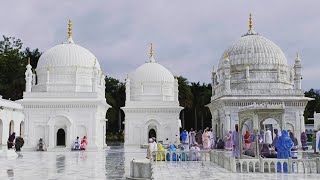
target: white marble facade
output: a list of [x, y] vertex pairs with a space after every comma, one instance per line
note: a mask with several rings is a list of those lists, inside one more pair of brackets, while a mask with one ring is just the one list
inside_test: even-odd
[[155, 137], [159, 141], [163, 141], [165, 144], [176, 141], [176, 135], [180, 134], [179, 130], [181, 123], [179, 116], [182, 107], [179, 106], [178, 95], [178, 80], [164, 67], [155, 61], [153, 55], [152, 44], [151, 47], [150, 60], [136, 69], [133, 73], [129, 74], [126, 80], [126, 100], [125, 107], [122, 108], [125, 113], [125, 145], [140, 145], [147, 144], [149, 137]]
[[[256, 103], [258, 104], [265, 103], [274, 105], [285, 104], [285, 109], [284, 117], [285, 121], [285, 128], [293, 131], [298, 139], [300, 139], [300, 134], [305, 131], [304, 117], [303, 115], [306, 104], [311, 98], [304, 97], [304, 92], [301, 86], [302, 78], [301, 70], [302, 66], [300, 58], [298, 54], [292, 67], [288, 65], [286, 57], [279, 47], [271, 41], [264, 37], [253, 31], [251, 26], [248, 32], [235, 42], [224, 52], [219, 62], [217, 70], [213, 67], [212, 78], [212, 92], [211, 103], [207, 105], [212, 113], [212, 126], [214, 131], [217, 136], [224, 137], [229, 130], [234, 130], [234, 125], [238, 123], [238, 116], [239, 108]], [[266, 116], [263, 124], [272, 129], [279, 128], [277, 117]], [[246, 124], [244, 129], [252, 130], [252, 124]]]
[[26, 90], [23, 95], [23, 99], [17, 101], [22, 104], [25, 117], [25, 148], [30, 148], [35, 149], [40, 138], [43, 138], [49, 149], [60, 147], [65, 147], [70, 148], [77, 136], [81, 137], [86, 136], [88, 140], [88, 149], [99, 149], [105, 147], [106, 129], [106, 114], [107, 110], [110, 106], [106, 103], [105, 94], [105, 86], [104, 75], [96, 58], [93, 54], [84, 48], [76, 44], [72, 39], [72, 31], [71, 21], [69, 21], [68, 41], [53, 47], [42, 54], [38, 62], [37, 67], [33, 73], [30, 64], [27, 65], [26, 76]]
[[24, 137], [24, 132], [25, 126], [23, 110], [22, 106], [18, 103], [8, 100], [2, 99], [2, 96], [0, 96], [0, 145], [6, 146], [7, 144], [8, 137], [14, 132], [16, 133], [16, 136], [20, 136]]

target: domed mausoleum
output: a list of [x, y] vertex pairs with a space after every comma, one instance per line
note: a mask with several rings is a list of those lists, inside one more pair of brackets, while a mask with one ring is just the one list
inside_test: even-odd
[[25, 137], [26, 147], [32, 148], [36, 148], [39, 139], [42, 138], [50, 150], [56, 147], [65, 147], [70, 148], [77, 136], [81, 137], [86, 136], [88, 140], [88, 149], [95, 149], [102, 148], [105, 146], [106, 112], [110, 106], [106, 103], [105, 94], [105, 84], [104, 75], [96, 58], [91, 52], [75, 43], [72, 38], [72, 25], [69, 19], [68, 41], [53, 47], [42, 54], [34, 71], [29, 63], [25, 74], [26, 78], [26, 89], [23, 95], [23, 99], [19, 101], [22, 105], [24, 109], [25, 119]]
[[[228, 48], [223, 54], [220, 59], [217, 70], [213, 66], [212, 79], [212, 92], [211, 103], [207, 105], [212, 113], [212, 126], [215, 134], [220, 137], [224, 137], [229, 130], [234, 130], [234, 125], [239, 123], [239, 118], [238, 113], [241, 108], [254, 104], [283, 105], [284, 112], [281, 118], [266, 113], [261, 120], [261, 134], [267, 128], [271, 129], [280, 128], [280, 119], [285, 119], [282, 128], [289, 129], [295, 133], [296, 137], [300, 137], [301, 132], [305, 131], [303, 112], [306, 105], [310, 98], [304, 97], [304, 92], [301, 86], [302, 76], [301, 72], [302, 66], [298, 53], [293, 66], [289, 66], [286, 58], [283, 52], [275, 43], [253, 31], [252, 26], [252, 17], [250, 15], [248, 32], [242, 36]], [[243, 131], [248, 130], [252, 132], [253, 124], [250, 120], [243, 125]]]
[[148, 61], [136, 69], [133, 73], [129, 74], [126, 80], [126, 100], [125, 107], [122, 108], [125, 113], [125, 145], [140, 145], [147, 144], [149, 138], [154, 137], [159, 141], [161, 141], [166, 144], [170, 142], [174, 142], [176, 139], [176, 135], [179, 135], [179, 130], [181, 123], [179, 116], [182, 107], [179, 106], [178, 95], [178, 80], [174, 77], [170, 71], [155, 61], [153, 54], [153, 49], [151, 43], [150, 61]]

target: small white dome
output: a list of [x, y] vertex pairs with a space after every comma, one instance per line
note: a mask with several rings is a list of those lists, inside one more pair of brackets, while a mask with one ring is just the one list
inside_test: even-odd
[[174, 82], [174, 77], [170, 71], [161, 65], [156, 62], [146, 62], [146, 63], [137, 68], [130, 76], [130, 80], [133, 82]]
[[94, 55], [91, 52], [84, 48], [72, 42], [67, 42], [53, 47], [48, 50], [41, 55], [38, 62], [37, 69], [52, 67], [58, 66], [59, 67], [63, 66], [65, 67], [69, 66], [86, 67], [91, 68], [95, 65], [98, 70], [100, 70], [100, 66], [98, 61]]

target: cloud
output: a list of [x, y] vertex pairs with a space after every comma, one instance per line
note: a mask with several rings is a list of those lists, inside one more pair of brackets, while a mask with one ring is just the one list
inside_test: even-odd
[[210, 82], [212, 65], [216, 65], [224, 50], [248, 30], [248, 13], [253, 12], [254, 29], [262, 35], [273, 41], [284, 51], [289, 63], [294, 63], [295, 52], [299, 50], [304, 67], [303, 71], [304, 75], [303, 84], [305, 89], [314, 88], [319, 88], [320, 83], [315, 66], [320, 67], [320, 62], [317, 58], [320, 47], [320, 25], [318, 9], [320, 2], [313, 0], [307, 2], [295, 0], [284, 0], [280, 1], [274, 0], [260, 2], [231, 0], [227, 1], [210, 0], [196, 1], [187, 0], [183, 1], [172, 1], [168, 0], [156, 1], [145, 0], [125, 1], [110, 0], [106, 1], [93, 0], [89, 1], [78, 0], [68, 1], [57, 0], [50, 2], [31, 0], [18, 2], [6, 1], [1, 4], [3, 10], [0, 16], [3, 25], [0, 30], [0, 34], [15, 36], [22, 39], [25, 45], [45, 51], [49, 48], [66, 40], [67, 32], [67, 18], [73, 18], [73, 35], [74, 41], [88, 49], [97, 56], [103, 69], [107, 75], [122, 79], [136, 68], [147, 60], [149, 55], [149, 43], [154, 42], [156, 60], [176, 74], [185, 76], [191, 81]]

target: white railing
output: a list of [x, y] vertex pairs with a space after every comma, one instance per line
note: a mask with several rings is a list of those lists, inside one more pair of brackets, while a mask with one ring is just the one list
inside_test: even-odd
[[[252, 158], [236, 159], [222, 151], [210, 151], [210, 160], [216, 164], [232, 172], [249, 173], [253, 173], [257, 172], [264, 173], [281, 173], [285, 172], [290, 173], [316, 173], [320, 174], [320, 159], [319, 157], [311, 159], [290, 159], [292, 158], [287, 159], [265, 158]], [[242, 156], [245, 157], [247, 156]], [[278, 168], [279, 165], [279, 170]]]
[[210, 155], [210, 151], [203, 150], [201, 151], [164, 151], [166, 152], [160, 151], [154, 151], [152, 154], [151, 163], [156, 163], [160, 161], [165, 161], [163, 162], [170, 161], [176, 162], [187, 161], [210, 161], [211, 156]]
[[291, 173], [320, 173], [320, 158], [308, 159], [290, 159], [292, 158], [286, 159], [264, 158], [261, 158], [257, 159], [237, 159], [235, 160], [236, 168], [236, 172], [244, 172], [248, 173], [251, 172], [255, 172], [266, 173], [264, 172], [273, 173], [284, 173], [282, 172]]
[[211, 151], [210, 154], [210, 161], [211, 161], [220, 166], [232, 172], [236, 172], [236, 169], [235, 158], [230, 156], [227, 156], [224, 151]]

